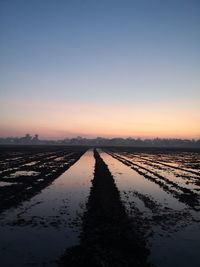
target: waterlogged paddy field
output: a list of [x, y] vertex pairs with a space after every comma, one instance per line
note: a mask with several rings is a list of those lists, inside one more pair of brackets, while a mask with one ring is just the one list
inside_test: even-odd
[[[120, 206], [109, 205], [113, 201], [120, 201], [125, 210], [127, 216], [130, 220], [133, 229], [140, 237], [129, 244], [133, 249], [133, 255], [140, 239], [144, 241], [144, 245], [149, 251], [148, 262], [154, 266], [162, 267], [175, 266], [200, 266], [199, 250], [200, 246], [200, 152], [196, 150], [185, 151], [181, 150], [142, 149], [124, 148], [98, 148], [96, 158], [92, 149], [80, 147], [1, 147], [0, 152], [0, 251], [1, 266], [58, 266], [57, 262], [66, 250], [73, 246], [84, 245], [90, 243], [94, 244], [95, 234], [104, 233], [98, 229], [99, 223], [96, 213], [92, 213], [92, 223], [88, 224], [91, 219], [91, 207], [105, 211], [105, 220], [115, 214], [114, 210], [109, 210]], [[113, 185], [106, 181], [108, 175], [114, 178], [114, 183], [119, 193], [119, 199], [99, 196], [103, 192], [108, 195], [112, 193]], [[116, 265], [108, 264], [103, 255], [98, 266], [129, 266], [129, 260], [123, 265]], [[104, 170], [99, 161], [98, 154], [108, 168], [110, 174]], [[107, 230], [115, 234], [113, 222]], [[102, 202], [102, 208], [95, 199], [99, 197]], [[105, 241], [113, 236], [106, 235], [102, 237]], [[122, 211], [116, 215], [120, 216], [124, 216]], [[95, 174], [99, 168], [103, 171]], [[64, 266], [74, 266], [68, 265], [64, 261]], [[102, 177], [103, 184], [99, 183]], [[144, 266], [141, 263], [135, 266]], [[111, 191], [107, 190], [108, 186]]]

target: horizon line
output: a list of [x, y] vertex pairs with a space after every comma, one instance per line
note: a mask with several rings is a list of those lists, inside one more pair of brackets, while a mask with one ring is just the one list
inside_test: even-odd
[[[94, 137], [86, 137], [79, 135], [78, 135], [71, 137], [55, 138], [57, 137], [52, 138], [48, 138], [46, 137], [39, 139], [39, 135], [37, 134], [32, 134], [34, 135], [28, 134], [31, 138], [32, 138], [37, 135], [38, 139], [38, 140], [43, 141], [47, 140], [50, 141], [61, 141], [67, 139], [87, 139], [91, 140], [100, 138], [105, 139], [110, 139], [108, 140], [117, 139], [124, 139], [147, 140], [162, 139], [175, 140], [173, 139], [180, 140], [200, 140], [200, 136], [195, 138], [193, 137], [187, 138], [189, 137], [157, 137], [159, 136], [151, 137], [143, 137], [139, 136], [135, 137], [131, 136], [126, 137], [118, 136], [109, 137], [105, 137], [98, 135]], [[18, 139], [26, 137], [27, 134], [23, 135], [25, 136], [0, 136], [0, 139], [14, 138], [18, 138]]]

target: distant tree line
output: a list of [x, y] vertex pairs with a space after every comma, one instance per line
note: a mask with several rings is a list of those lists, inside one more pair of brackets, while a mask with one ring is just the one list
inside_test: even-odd
[[40, 143], [40, 142], [38, 134], [36, 134], [33, 136], [29, 135], [31, 134], [26, 134], [25, 136], [21, 137], [12, 137], [0, 138], [0, 144], [36, 144]]
[[38, 135], [31, 136], [30, 134], [26, 134], [25, 136], [21, 137], [12, 137], [0, 138], [0, 144], [29, 145], [76, 145], [99, 146], [121, 146], [144, 147], [196, 147], [200, 148], [200, 139], [197, 140], [193, 139], [188, 139], [166, 138], [156, 138], [150, 139], [130, 138], [132, 137], [126, 138], [106, 138], [100, 137], [94, 138], [88, 139], [90, 138], [84, 138], [79, 136], [75, 138], [68, 138], [61, 140], [40, 140]]

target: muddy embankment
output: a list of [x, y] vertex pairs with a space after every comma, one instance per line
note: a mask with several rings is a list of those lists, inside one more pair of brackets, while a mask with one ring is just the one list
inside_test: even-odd
[[144, 239], [137, 229], [139, 228], [139, 223], [129, 218], [121, 201], [119, 192], [116, 186], [113, 178], [107, 166], [99, 155], [95, 149], [94, 156], [96, 161], [95, 166], [95, 171], [89, 198], [87, 205], [87, 209], [83, 217], [82, 232], [80, 238], [80, 245], [71, 248], [66, 251], [59, 263], [60, 266], [79, 267], [85, 266], [90, 267], [108, 267], [149, 266], [147, 259], [149, 252], [146, 247]]

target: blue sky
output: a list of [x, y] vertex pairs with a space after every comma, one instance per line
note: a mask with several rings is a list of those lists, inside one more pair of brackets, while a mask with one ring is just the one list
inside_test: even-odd
[[[166, 136], [176, 136], [196, 137], [200, 136], [200, 128], [198, 124], [200, 120], [200, 32], [200, 2], [191, 0], [169, 1], [159, 0], [155, 1], [141, 0], [125, 1], [111, 0], [104, 1], [96, 0], [69, 1], [55, 0], [28, 0], [24, 1], [4, 0], [0, 2], [0, 33], [1, 37], [0, 52], [0, 91], [1, 103], [0, 114], [2, 135], [18, 135], [28, 131], [36, 131], [43, 136], [62, 137], [69, 132], [73, 134], [81, 134], [86, 136], [104, 134], [105, 121], [107, 126], [119, 117], [117, 107], [123, 115], [118, 122], [119, 134], [125, 136], [165, 136], [163, 131], [152, 129], [149, 125], [156, 125], [159, 129], [164, 127], [162, 118], [167, 122], [166, 127], [170, 128], [172, 132], [167, 132]], [[130, 127], [123, 132], [120, 125], [123, 125], [123, 117], [127, 117], [141, 114], [141, 106], [144, 114], [139, 118], [143, 126], [139, 126], [134, 119], [128, 123], [138, 125], [138, 128]], [[58, 125], [52, 121], [49, 111], [51, 106], [63, 106], [67, 108], [73, 105], [77, 108], [70, 108], [71, 116], [67, 115], [65, 109], [55, 114], [55, 121], [59, 116], [63, 121]], [[110, 136], [119, 135], [116, 121], [114, 127], [104, 135]], [[95, 105], [98, 116], [96, 122], [89, 117]], [[176, 118], [177, 124], [169, 122], [173, 114]], [[104, 109], [105, 115], [98, 121], [102, 109]], [[107, 118], [106, 112], [117, 114]], [[96, 127], [95, 123], [102, 126], [102, 130]], [[157, 118], [157, 113], [162, 113], [162, 117]], [[84, 114], [86, 106], [91, 108]], [[39, 113], [43, 114], [42, 119], [38, 118]], [[191, 128], [191, 134], [186, 128]]]

